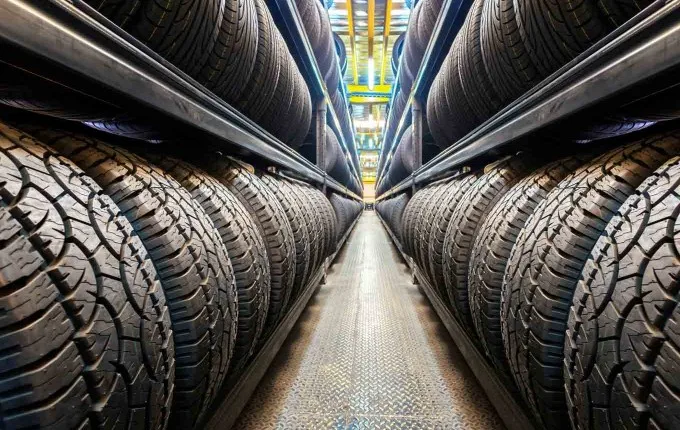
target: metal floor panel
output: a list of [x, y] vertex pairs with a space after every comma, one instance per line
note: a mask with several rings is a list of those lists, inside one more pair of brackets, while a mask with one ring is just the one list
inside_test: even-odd
[[425, 297], [412, 282], [408, 271], [374, 212], [365, 212], [329, 273], [327, 281], [312, 299], [234, 427], [240, 429], [503, 429], [502, 423]]

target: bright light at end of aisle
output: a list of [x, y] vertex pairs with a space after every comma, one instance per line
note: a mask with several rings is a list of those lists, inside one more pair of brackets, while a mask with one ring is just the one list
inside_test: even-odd
[[375, 72], [374, 59], [371, 57], [369, 57], [368, 62], [368, 89], [372, 91], [374, 88]]

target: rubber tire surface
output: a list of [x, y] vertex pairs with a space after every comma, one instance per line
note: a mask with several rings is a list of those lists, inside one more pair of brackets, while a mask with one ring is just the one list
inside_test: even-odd
[[255, 66], [258, 47], [258, 22], [256, 2], [251, 0], [225, 0], [224, 13], [220, 26], [217, 39], [198, 75], [197, 80], [214, 93], [229, 103], [234, 103], [241, 97]]
[[340, 225], [332, 205], [327, 197], [320, 191], [306, 184], [305, 188], [307, 188], [310, 196], [314, 202], [313, 208], [320, 211], [319, 214], [324, 224], [324, 257], [330, 256], [335, 250], [337, 246], [337, 242], [340, 237]]
[[311, 259], [310, 252], [310, 241], [306, 223], [296, 198], [292, 191], [287, 187], [284, 180], [266, 174], [259, 177], [267, 188], [274, 194], [284, 211], [292, 231], [295, 245], [295, 274], [293, 284], [293, 290], [291, 294], [291, 299], [296, 298], [304, 287], [304, 283], [307, 278]]
[[253, 0], [256, 4], [258, 36], [257, 54], [254, 67], [247, 85], [243, 91], [243, 96], [234, 105], [254, 121], [259, 122], [265, 114], [266, 107], [270, 104], [276, 90], [280, 72], [279, 50], [281, 46], [277, 40], [277, 30], [267, 6], [264, 0]]
[[295, 242], [292, 230], [284, 211], [274, 195], [265, 185], [259, 177], [238, 163], [224, 159], [206, 160], [207, 171], [223, 183], [234, 196], [245, 206], [258, 228], [259, 232], [265, 243], [270, 269], [270, 292], [269, 305], [265, 327], [261, 340], [265, 340], [273, 330], [286, 312], [293, 289], [293, 284], [295, 277]]
[[474, 241], [468, 278], [468, 285], [471, 315], [475, 330], [485, 352], [497, 370], [507, 378], [511, 378], [505, 355], [501, 331], [502, 322], [500, 318], [501, 309], [501, 292], [503, 285], [503, 277], [512, 248], [521, 230], [535, 208], [560, 181], [587, 161], [587, 156], [566, 158], [551, 163], [527, 176], [512, 187], [490, 211]]
[[488, 119], [502, 107], [502, 103], [489, 76], [483, 60], [482, 49], [480, 37], [480, 30], [484, 1], [476, 0], [472, 6], [461, 31], [460, 54], [458, 65], [464, 94], [476, 117], [475, 126]]
[[449, 183], [448, 187], [442, 190], [441, 197], [442, 204], [431, 215], [432, 220], [430, 221], [432, 225], [428, 243], [427, 244], [427, 259], [429, 262], [429, 271], [427, 272], [432, 283], [437, 289], [442, 299], [447, 303], [449, 300], [445, 285], [443, 261], [444, 255], [444, 243], [449, 223], [453, 214], [461, 199], [467, 191], [476, 181], [480, 174], [478, 173], [474, 173], [460, 177]]
[[519, 31], [526, 50], [541, 79], [548, 76], [606, 35], [607, 30], [600, 15], [595, 0], [583, 0], [578, 3], [574, 3], [567, 0], [514, 0], [514, 6], [515, 16]]
[[0, 366], [0, 425], [5, 429], [38, 427], [73, 428], [81, 427], [104, 428], [111, 422], [135, 428], [162, 429], [167, 425], [174, 388], [175, 353], [166, 301], [155, 270], [139, 238], [113, 201], [103, 193], [100, 187], [72, 163], [16, 129], [0, 124], [0, 186], [2, 234], [0, 281], [3, 293], [0, 299], [2, 340]]
[[491, 82], [500, 98], [501, 104], [504, 106], [515, 100], [519, 96], [540, 82], [537, 71], [528, 54], [519, 32], [515, 15], [514, 0], [490, 0], [485, 2], [482, 16], [480, 36], [482, 51], [482, 57]]
[[310, 260], [308, 274], [304, 282], [305, 285], [314, 275], [324, 259], [325, 243], [325, 225], [318, 215], [318, 208], [315, 207], [314, 200], [310, 198], [307, 190], [297, 182], [291, 181], [285, 181], [284, 185], [292, 192], [306, 224], [310, 245]]
[[197, 75], [217, 40], [219, 28], [224, 12], [224, 0], [84, 0], [109, 19], [170, 62], [190, 75]]
[[464, 323], [467, 329], [472, 329], [472, 323], [468, 298], [468, 287], [467, 283], [472, 246], [479, 230], [489, 212], [493, 207], [513, 185], [533, 169], [535, 162], [528, 154], [519, 154], [491, 166], [470, 188], [462, 198], [452, 214], [446, 233], [443, 245], [444, 258], [443, 263], [445, 286], [456, 316]]
[[616, 428], [639, 429], [646, 428], [671, 429], [680, 427], [680, 404], [675, 393], [678, 389], [678, 334], [675, 328], [680, 317], [676, 299], [678, 267], [677, 253], [678, 181], [680, 177], [680, 158], [675, 157], [651, 175], [627, 200], [607, 226], [586, 263], [575, 293], [568, 321], [565, 343], [564, 378], [570, 415], [575, 429], [591, 429], [597, 422], [599, 428], [610, 429]]
[[522, 395], [537, 419], [548, 428], [567, 428], [569, 421], [566, 405], [562, 367], [566, 325], [576, 285], [588, 256], [606, 225], [626, 199], [659, 166], [680, 151], [680, 137], [669, 134], [651, 136], [608, 152], [581, 167], [559, 183], [537, 207], [520, 233], [512, 250], [504, 276], [504, 285], [501, 301], [501, 319], [503, 323], [503, 341], [511, 372]]
[[222, 240], [232, 265], [238, 298], [238, 323], [233, 355], [228, 373], [233, 375], [241, 371], [250, 357], [254, 354], [265, 325], [269, 302], [270, 272], [265, 245], [255, 223], [246, 209], [224, 185], [205, 172], [190, 164], [164, 155], [145, 153], [146, 158], [173, 176], [192, 196], [201, 206], [209, 217]]
[[95, 180], [120, 208], [143, 242], [156, 269], [166, 296], [174, 335], [176, 358], [176, 386], [172, 412], [172, 427], [193, 427], [204, 415], [218, 391], [227, 371], [236, 335], [237, 311], [236, 302], [237, 298], [232, 268], [223, 244], [206, 213], [185, 189], [169, 175], [140, 157], [125, 150], [88, 137], [66, 132], [35, 128], [35, 134], [70, 159]]

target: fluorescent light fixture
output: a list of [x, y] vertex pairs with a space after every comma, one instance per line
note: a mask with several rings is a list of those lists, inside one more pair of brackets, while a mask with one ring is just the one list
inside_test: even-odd
[[368, 87], [371, 91], [374, 89], [375, 71], [374, 59], [370, 56], [368, 59]]

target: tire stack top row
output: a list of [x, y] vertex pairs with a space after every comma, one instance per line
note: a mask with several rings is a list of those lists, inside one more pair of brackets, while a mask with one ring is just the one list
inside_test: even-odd
[[[300, 16], [329, 95], [334, 110], [338, 119], [340, 127], [338, 131], [344, 137], [351, 160], [358, 173], [360, 164], [355, 146], [354, 136], [348, 102], [340, 88], [341, 84], [341, 74], [336, 51], [336, 44], [329, 17], [323, 3], [316, 0], [297, 0], [296, 3]], [[338, 148], [330, 152], [337, 154], [335, 160], [326, 160], [334, 165], [348, 162], [340, 145], [338, 137], [332, 129], [326, 128], [327, 145], [331, 144]], [[360, 193], [360, 184], [357, 184], [353, 177], [348, 179], [344, 176], [333, 176], [337, 173], [337, 169], [326, 170], [335, 179], [355, 192]]]
[[[678, 262], [675, 246], [678, 236], [674, 225], [680, 205], [675, 189], [680, 180], [680, 134], [675, 130], [663, 130], [641, 135], [618, 147], [594, 146], [587, 151], [556, 160], [536, 155], [521, 154], [503, 159], [484, 169], [432, 184], [415, 193], [402, 212], [400, 238], [404, 251], [410, 255], [513, 391], [518, 391], [539, 423], [546, 428], [600, 428], [676, 428], [680, 404], [675, 393], [680, 386], [675, 375], [680, 362], [676, 349], [677, 290]], [[407, 198], [399, 196], [380, 204], [380, 213], [394, 201], [392, 211]]]
[[[429, 91], [426, 110], [428, 127], [436, 145], [443, 149], [449, 146], [533, 87], [647, 6], [652, 1], [586, 0], [575, 3], [565, 0], [547, 2], [532, 0], [476, 0], [472, 6], [463, 26], [458, 33]], [[567, 137], [576, 140], [590, 140], [624, 134], [648, 126], [649, 122], [619, 116], [614, 118], [586, 121], [579, 125], [579, 132]], [[561, 139], [566, 134], [560, 129]]]
[[290, 306], [333, 251], [337, 226], [330, 200], [309, 185], [253, 171], [233, 160], [206, 157], [193, 159], [191, 164], [156, 152], [140, 144], [130, 150], [114, 146], [87, 135], [22, 123], [12, 126], [0, 124], [0, 163], [3, 239], [0, 250], [8, 264], [1, 268], [3, 292], [1, 298], [4, 359], [0, 360], [0, 387], [3, 428], [56, 427], [110, 427], [114, 423], [136, 428], [193, 428], [205, 419], [207, 410], [229, 376], [237, 375], [283, 317]]

